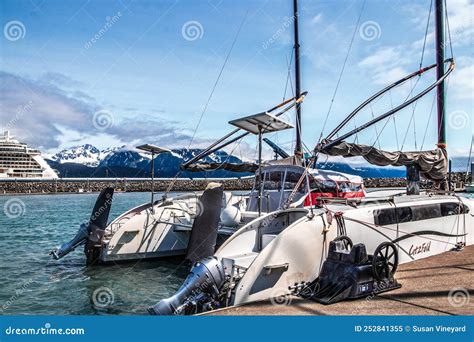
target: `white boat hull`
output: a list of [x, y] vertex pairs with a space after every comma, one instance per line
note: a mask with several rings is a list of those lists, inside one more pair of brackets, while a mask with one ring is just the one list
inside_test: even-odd
[[[235, 305], [277, 297], [291, 292], [290, 288], [298, 284], [316, 279], [327, 254], [329, 242], [341, 234], [334, 219], [331, 225], [327, 225], [326, 209], [319, 209], [312, 214], [306, 209], [294, 209], [266, 215], [266, 219], [271, 221], [262, 227], [258, 222], [265, 222], [265, 218], [243, 227], [221, 246], [216, 255], [226, 265], [233, 268], [233, 275], [240, 279], [236, 283], [229, 305]], [[395, 207], [386, 200], [354, 208], [340, 205], [328, 205], [327, 209], [334, 212], [339, 211], [343, 213], [346, 235], [350, 237], [354, 243], [363, 243], [370, 255], [383, 241], [392, 241], [398, 248], [400, 264], [452, 250], [458, 243], [473, 244], [474, 216], [474, 200], [463, 199], [465, 214], [453, 214], [425, 220], [420, 219], [396, 225], [377, 226], [374, 222], [374, 211]], [[398, 207], [412, 208], [432, 205], [436, 207], [442, 203], [446, 206], [454, 205], [461, 200], [453, 196], [403, 196], [397, 203]], [[270, 235], [272, 228], [274, 237], [261, 249], [258, 242], [266, 235]], [[292, 221], [288, 216], [296, 213], [302, 217]], [[286, 219], [275, 219], [279, 215]], [[285, 220], [291, 223], [284, 225]]]

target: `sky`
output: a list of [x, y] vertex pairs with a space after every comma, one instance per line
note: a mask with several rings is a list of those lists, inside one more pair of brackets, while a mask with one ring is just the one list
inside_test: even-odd
[[[105, 0], [101, 1], [71, 0], [1, 0], [0, 5], [0, 24], [4, 31], [0, 39], [0, 128], [9, 130], [21, 140], [48, 153], [53, 153], [67, 147], [89, 143], [101, 149], [121, 145], [134, 146], [140, 143], [151, 143], [167, 147], [203, 147], [232, 129], [228, 121], [244, 116], [265, 111], [294, 94], [292, 0], [187, 0]], [[424, 67], [434, 63], [434, 19], [432, 14], [427, 28], [431, 0], [300, 0], [300, 33], [302, 89], [309, 92], [302, 105], [304, 143], [310, 149], [364, 100], [382, 88], [419, 68], [422, 54]], [[447, 0], [450, 34], [456, 66], [447, 83], [447, 126], [448, 150], [451, 156], [467, 156], [474, 128], [473, 110], [474, 82], [474, 2], [470, 0]], [[349, 139], [389, 150], [431, 149], [436, 147], [437, 132], [432, 93], [389, 119]], [[435, 72], [428, 72], [421, 77], [413, 79], [367, 107], [340, 132], [345, 132], [390, 109], [427, 87], [435, 78]], [[235, 154], [247, 158], [255, 157], [256, 138], [252, 136], [228, 148]], [[268, 136], [290, 152], [293, 148], [295, 131], [291, 130]], [[294, 111], [284, 114], [284, 119], [294, 123]], [[270, 150], [265, 148], [265, 156], [271, 156]], [[448, 41], [447, 58], [451, 55]]]

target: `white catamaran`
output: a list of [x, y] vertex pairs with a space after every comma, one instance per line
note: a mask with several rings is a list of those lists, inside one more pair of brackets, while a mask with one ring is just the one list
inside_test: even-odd
[[[206, 256], [196, 263], [182, 286], [174, 296], [164, 299], [148, 310], [152, 314], [190, 314], [295, 293], [320, 277], [327, 261], [335, 263], [334, 257], [361, 259], [370, 270], [375, 283], [388, 280], [394, 286], [393, 276], [399, 263], [404, 263], [452, 250], [462, 251], [464, 246], [474, 244], [474, 200], [455, 195], [445, 188], [448, 163], [445, 140], [445, 125], [444, 81], [454, 69], [454, 59], [444, 59], [445, 0], [435, 0], [437, 64], [424, 68], [387, 87], [370, 98], [349, 115], [340, 125], [316, 146], [312, 163], [260, 167], [256, 177], [257, 185], [250, 196], [256, 199], [258, 215], [254, 219], [246, 218], [243, 225], [224, 242], [212, 256]], [[346, 139], [405, 108], [436, 88], [437, 92], [438, 126], [438, 148], [432, 151], [414, 152], [388, 152], [369, 146], [347, 143]], [[361, 156], [374, 165], [407, 166], [407, 190], [368, 193], [365, 197], [348, 198], [323, 195], [327, 188], [338, 187], [338, 181], [311, 167], [320, 154], [348, 157]], [[426, 89], [400, 105], [347, 133], [335, 138], [339, 131], [362, 109], [391, 89], [434, 68], [438, 71], [436, 81]], [[262, 135], [273, 120], [260, 121], [248, 117], [234, 121], [249, 132]], [[297, 1], [294, 0], [296, 98], [300, 98], [298, 23]], [[277, 180], [288, 180], [289, 173], [292, 189], [287, 198], [283, 193], [273, 193], [265, 206], [267, 193], [275, 189], [287, 189]], [[421, 175], [439, 185], [436, 190], [420, 191], [418, 183]], [[300, 130], [297, 130], [295, 161], [301, 156]], [[301, 103], [297, 103], [297, 128], [300, 123]], [[358, 179], [352, 178], [350, 184], [359, 184]], [[344, 249], [339, 255], [336, 249]], [[450, 65], [445, 72], [445, 64]], [[197, 216], [205, 216], [206, 212]]]

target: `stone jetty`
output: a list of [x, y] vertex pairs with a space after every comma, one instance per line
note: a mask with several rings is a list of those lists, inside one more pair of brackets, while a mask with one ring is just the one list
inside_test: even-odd
[[[147, 179], [73, 179], [62, 178], [64, 179], [35, 181], [31, 180], [0, 180], [0, 194], [40, 194], [97, 192], [106, 187], [114, 187], [116, 191], [129, 192], [145, 192], [151, 190], [151, 181]], [[174, 181], [171, 179], [156, 179], [154, 186], [155, 191], [159, 192], [167, 190], [173, 182], [173, 185], [170, 191], [178, 192], [191, 191], [200, 191], [204, 190], [208, 183], [217, 181], [223, 183], [225, 189], [229, 191], [246, 191], [252, 188], [254, 180], [251, 176], [244, 178], [214, 179], [181, 179], [179, 178]], [[403, 178], [365, 178], [364, 183], [366, 188], [381, 188], [406, 187], [406, 180]], [[464, 184], [471, 182], [470, 174], [466, 179], [466, 173], [453, 173], [451, 178], [453, 189], [460, 190], [464, 188]], [[421, 188], [433, 188], [433, 183], [425, 180], [421, 182]]]

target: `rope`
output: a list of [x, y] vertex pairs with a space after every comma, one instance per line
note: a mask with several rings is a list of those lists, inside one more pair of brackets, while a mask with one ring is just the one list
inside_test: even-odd
[[344, 60], [336, 85], [330, 104], [321, 132], [320, 137], [318, 143], [320, 142], [323, 136], [325, 127], [326, 127], [329, 116], [332, 109], [333, 104], [343, 75], [354, 40], [359, 27], [360, 22], [364, 9], [366, 2], [366, 0], [364, 0], [358, 17], [348, 49], [347, 53]]

